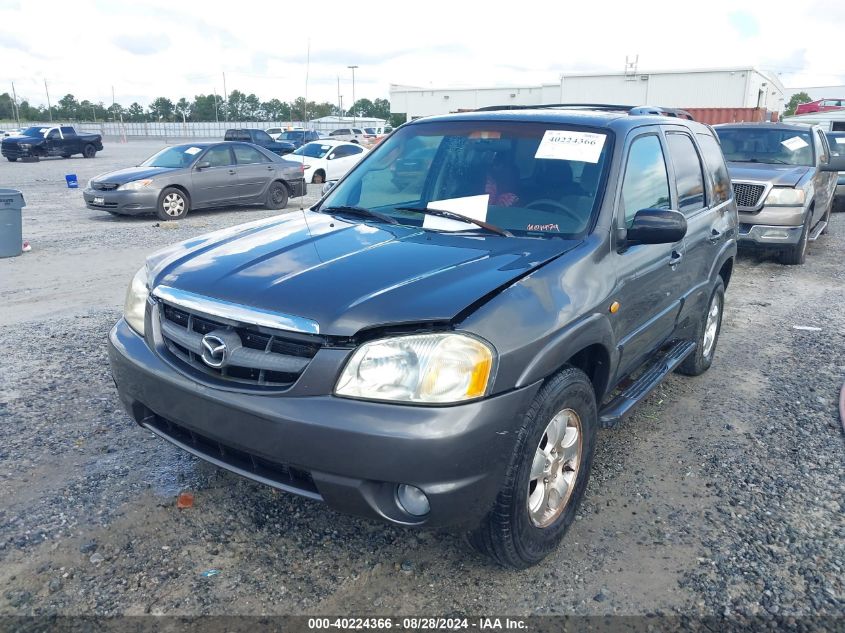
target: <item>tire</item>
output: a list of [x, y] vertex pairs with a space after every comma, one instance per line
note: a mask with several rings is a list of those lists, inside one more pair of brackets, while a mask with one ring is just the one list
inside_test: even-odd
[[[576, 512], [586, 489], [595, 446], [596, 431], [598, 426], [595, 393], [588, 377], [580, 369], [567, 367], [549, 379], [536, 396], [524, 416], [504, 482], [492, 510], [477, 529], [469, 534], [469, 542], [476, 549], [504, 567], [523, 569], [538, 563], [555, 549], [574, 520]], [[576, 462], [563, 460], [571, 451], [549, 452], [552, 425], [555, 421], [566, 426], [566, 431], [556, 435], [575, 446]], [[547, 481], [543, 474], [559, 473], [552, 480], [568, 482], [563, 500], [556, 509], [552, 499], [546, 499], [546, 489], [556, 492], [557, 488], [542, 485]], [[570, 427], [578, 430], [573, 441]]]
[[360, 145], [360, 142], [356, 139], [354, 139], [350, 141], [350, 142], [357, 145]]
[[287, 187], [282, 181], [273, 181], [268, 188], [265, 206], [268, 209], [284, 209], [287, 205], [289, 196]]
[[83, 149], [83, 157], [87, 159], [94, 158], [97, 152], [96, 147], [92, 144], [86, 144]]
[[183, 190], [173, 187], [167, 187], [161, 193], [157, 204], [156, 213], [159, 218], [165, 221], [178, 220], [184, 218], [190, 209], [190, 200]]
[[67, 159], [71, 158], [72, 155], [70, 154], [64, 154], [61, 156], [63, 159]]
[[16, 162], [17, 160], [17, 158], [15, 157], [7, 157], [7, 160], [10, 162]]
[[806, 259], [806, 254], [808, 246], [808, 240], [810, 228], [809, 226], [811, 219], [811, 212], [808, 211], [803, 227], [802, 233], [798, 243], [782, 251], [780, 258], [782, 263], [786, 265], [800, 265], [804, 263]]
[[318, 170], [314, 175], [311, 182], [313, 184], [321, 184], [325, 183], [325, 175], [322, 170]]
[[696, 348], [676, 369], [677, 373], [689, 376], [697, 376], [702, 374], [710, 368], [715, 354], [721, 327], [724, 305], [724, 295], [725, 289], [723, 280], [719, 277], [712, 291], [705, 311], [701, 318], [697, 331]]

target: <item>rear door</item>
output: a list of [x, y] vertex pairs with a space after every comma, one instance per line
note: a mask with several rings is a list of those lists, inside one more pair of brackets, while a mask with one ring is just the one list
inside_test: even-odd
[[[198, 160], [192, 169], [192, 186], [191, 193], [193, 207], [220, 205], [235, 201], [239, 198], [239, 188], [238, 171], [236, 167], [229, 142], [224, 144], [211, 146]], [[199, 169], [197, 163], [209, 162], [211, 166]]]
[[260, 199], [263, 195], [267, 185], [275, 173], [275, 167], [265, 155], [253, 146], [238, 143], [232, 146], [238, 173], [239, 189], [239, 199], [243, 201]]
[[[612, 320], [620, 358], [617, 378], [624, 376], [640, 365], [644, 359], [672, 337], [676, 326], [684, 280], [684, 243], [651, 245], [628, 245], [620, 238], [612, 255], [617, 273], [617, 284], [614, 296], [621, 306]], [[637, 211], [648, 208], [672, 209], [674, 198], [670, 186], [670, 173], [666, 158], [665, 141], [658, 126], [646, 126], [633, 131], [626, 142], [622, 184], [618, 193], [616, 216], [618, 234], [624, 234], [624, 229], [630, 226]]]

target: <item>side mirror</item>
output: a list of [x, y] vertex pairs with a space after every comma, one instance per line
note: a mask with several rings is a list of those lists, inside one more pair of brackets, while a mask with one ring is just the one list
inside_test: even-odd
[[329, 193], [333, 187], [337, 184], [337, 183], [336, 179], [335, 181], [329, 181], [324, 184], [321, 190], [321, 195], [325, 196], [325, 195]]
[[845, 155], [831, 155], [827, 163], [821, 165], [819, 170], [826, 172], [836, 172], [845, 171]]
[[683, 239], [687, 231], [687, 223], [685, 217], [678, 211], [663, 209], [643, 209], [636, 213], [631, 226], [627, 230], [626, 239], [628, 243], [645, 244], [673, 244]]
[[200, 161], [195, 166], [197, 170], [200, 170], [205, 169], [211, 167], [211, 165], [210, 161]]
[[335, 153], [333, 152], [327, 156], [327, 160], [331, 160], [335, 159]]

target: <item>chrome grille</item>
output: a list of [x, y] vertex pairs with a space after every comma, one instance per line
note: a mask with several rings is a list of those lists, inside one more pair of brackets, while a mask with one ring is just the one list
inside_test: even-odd
[[[167, 351], [190, 371], [204, 374], [223, 381], [258, 387], [281, 389], [290, 387], [300, 376], [322, 345], [322, 339], [316, 336], [286, 332], [209, 317], [161, 302], [159, 306], [159, 331]], [[228, 350], [225, 364], [217, 369], [203, 361], [203, 336], [212, 334], [226, 341]]]
[[760, 184], [742, 183], [733, 183], [734, 196], [738, 207], [751, 208], [755, 207], [759, 204], [761, 197], [765, 190], [765, 185]]

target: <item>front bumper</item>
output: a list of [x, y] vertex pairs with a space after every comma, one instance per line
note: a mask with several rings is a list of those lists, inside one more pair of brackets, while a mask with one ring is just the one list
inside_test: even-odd
[[785, 246], [797, 244], [800, 240], [803, 228], [802, 226], [792, 227], [762, 225], [740, 224], [738, 236], [738, 242], [743, 245], [751, 245], [767, 247], [774, 246]]
[[[494, 504], [512, 454], [522, 416], [539, 387], [539, 383], [495, 397], [462, 405], [445, 407], [421, 407], [359, 401], [329, 396], [287, 397], [274, 394], [225, 391], [202, 384], [175, 370], [121, 319], [109, 335], [109, 355], [113, 376], [122, 402], [136, 422], [202, 458], [247, 477], [292, 493], [323, 501], [340, 511], [409, 526], [476, 526]], [[400, 482], [417, 486], [427, 494], [432, 510], [423, 518], [406, 513], [396, 501], [396, 487]]]
[[[83, 190], [83, 197], [87, 207], [94, 210], [99, 210], [128, 215], [155, 213], [160, 191], [157, 187], [149, 187], [138, 190], [114, 190], [104, 191], [87, 188]], [[94, 202], [96, 198], [101, 198], [102, 202]]]
[[26, 147], [21, 147], [21, 145], [16, 143], [4, 143], [0, 145], [0, 153], [3, 157], [16, 159], [23, 158], [33, 155], [31, 145]]

